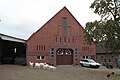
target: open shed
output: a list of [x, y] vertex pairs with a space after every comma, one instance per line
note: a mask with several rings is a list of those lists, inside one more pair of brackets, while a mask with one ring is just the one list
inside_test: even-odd
[[5, 35], [0, 33], [0, 64], [12, 64], [25, 65], [26, 63], [26, 47], [25, 40], [18, 38], [13, 37], [11, 36]]

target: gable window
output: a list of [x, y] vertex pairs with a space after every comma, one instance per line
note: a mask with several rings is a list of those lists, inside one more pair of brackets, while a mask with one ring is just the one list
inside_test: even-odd
[[41, 50], [41, 45], [39, 45], [39, 50]]
[[63, 25], [64, 35], [67, 36], [67, 18], [65, 17], [63, 17]]
[[45, 44], [44, 46], [44, 51], [45, 49]]
[[36, 49], [38, 50], [38, 44]]
[[61, 42], [61, 36], [60, 38], [60, 44]]
[[41, 45], [41, 50], [43, 50], [43, 45]]
[[82, 49], [82, 51], [89, 51], [89, 47], [85, 46], [83, 46]]
[[66, 37], [64, 37], [64, 41], [66, 44]]
[[51, 55], [51, 57], [54, 57], [54, 55]]
[[55, 52], [51, 52], [52, 56], [54, 53]]
[[44, 56], [37, 56], [37, 60], [44, 60], [45, 59]]
[[74, 38], [72, 38], [72, 42], [74, 43]]
[[77, 55], [74, 56], [77, 58]]
[[56, 43], [57, 41], [57, 36], [56, 38]]

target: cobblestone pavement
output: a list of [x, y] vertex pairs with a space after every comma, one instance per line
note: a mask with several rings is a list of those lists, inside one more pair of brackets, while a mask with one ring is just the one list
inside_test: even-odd
[[[47, 70], [39, 69], [30, 68], [26, 66], [12, 65], [0, 65], [0, 80], [120, 80], [120, 69], [107, 69], [103, 67], [101, 67], [98, 69], [88, 68], [77, 66], [57, 66], [57, 69], [55, 71], [51, 71]], [[112, 76], [111, 72], [113, 72], [114, 70], [114, 74]], [[108, 74], [110, 74], [110, 77], [107, 77]]]

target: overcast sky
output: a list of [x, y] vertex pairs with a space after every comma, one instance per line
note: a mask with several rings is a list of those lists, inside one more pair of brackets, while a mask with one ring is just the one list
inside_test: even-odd
[[94, 0], [0, 0], [0, 33], [16, 37], [24, 39], [28, 39], [31, 35], [31, 34], [37, 30], [43, 25], [52, 17], [60, 10], [61, 10], [65, 5], [68, 9], [78, 21], [83, 27], [85, 27], [85, 23], [99, 19], [99, 16], [93, 13], [93, 12], [89, 7]]

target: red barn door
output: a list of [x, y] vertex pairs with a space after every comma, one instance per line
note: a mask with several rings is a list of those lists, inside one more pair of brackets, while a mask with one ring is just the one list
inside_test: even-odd
[[57, 51], [57, 65], [72, 65], [73, 63], [73, 50], [71, 49], [65, 49], [59, 48]]

